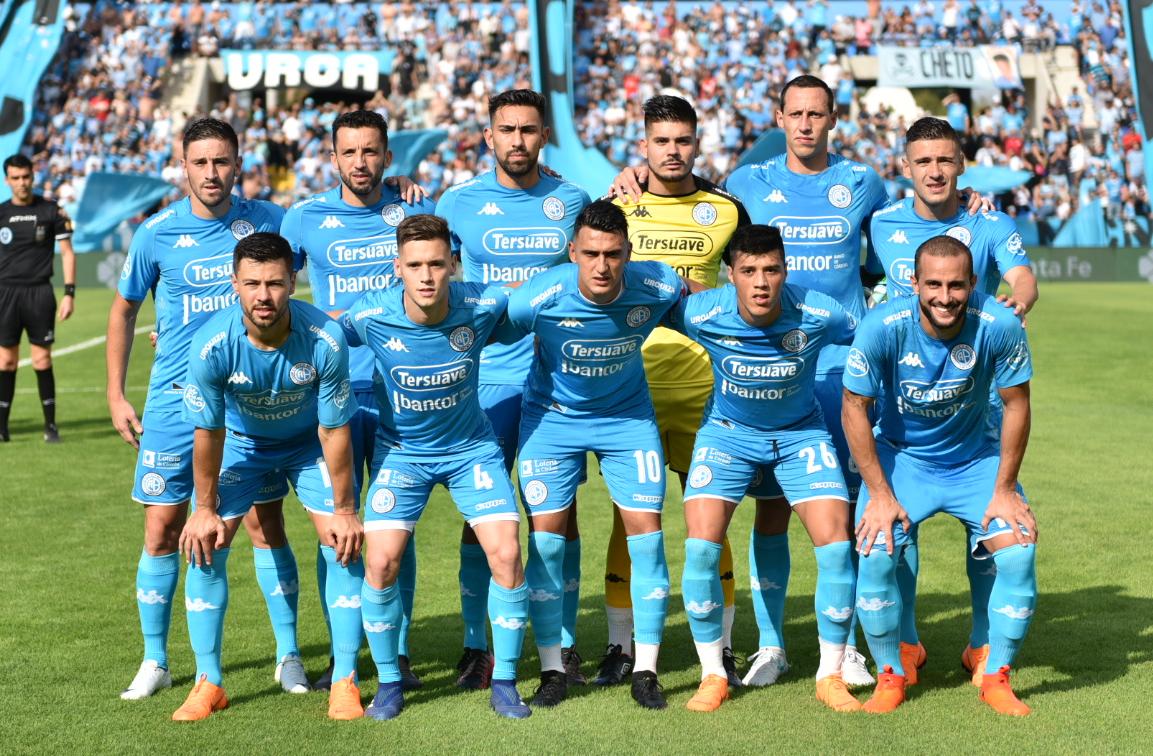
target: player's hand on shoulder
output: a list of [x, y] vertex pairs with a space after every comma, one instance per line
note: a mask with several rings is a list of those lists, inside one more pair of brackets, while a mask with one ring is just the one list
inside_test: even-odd
[[613, 181], [607, 196], [622, 199], [626, 204], [639, 201], [644, 190], [642, 185], [647, 184], [649, 175], [647, 166], [637, 166], [633, 167], [625, 167]]
[[987, 530], [991, 522], [995, 519], [999, 519], [1009, 524], [1018, 544], [1025, 545], [1037, 542], [1037, 525], [1035, 516], [1025, 499], [1016, 489], [1010, 490], [995, 490], [981, 525]]
[[867, 556], [877, 543], [879, 536], [883, 535], [885, 549], [888, 554], [893, 554], [893, 524], [899, 521], [907, 532], [911, 525], [906, 511], [897, 499], [890, 493], [871, 492], [871, 497], [861, 518], [856, 527], [857, 548], [862, 556]]
[[430, 196], [428, 191], [422, 186], [414, 182], [408, 176], [391, 176], [384, 179], [385, 184], [396, 189], [406, 204], [414, 205]]
[[1007, 295], [1002, 294], [996, 297], [997, 301], [1009, 308], [1013, 310], [1015, 315], [1021, 320], [1023, 327], [1026, 322], [1026, 308], [1024, 304]]
[[338, 561], [345, 567], [359, 559], [364, 537], [363, 526], [354, 512], [337, 512], [325, 519], [326, 537], [327, 544], [334, 548]]
[[127, 399], [109, 400], [109, 410], [113, 426], [125, 442], [135, 448], [139, 448], [139, 437], [143, 430], [142, 425], [132, 404]]
[[538, 167], [541, 173], [554, 179], [563, 180], [563, 176], [558, 172], [543, 163], [538, 163]]
[[961, 204], [967, 208], [969, 215], [975, 215], [979, 213], [993, 212], [995, 209], [993, 201], [980, 193], [973, 191], [967, 192], [959, 190], [958, 195]]
[[189, 517], [181, 533], [179, 541], [180, 552], [187, 562], [203, 566], [212, 564], [212, 555], [214, 551], [223, 548], [225, 540], [225, 524], [221, 517], [214, 511], [198, 507]]

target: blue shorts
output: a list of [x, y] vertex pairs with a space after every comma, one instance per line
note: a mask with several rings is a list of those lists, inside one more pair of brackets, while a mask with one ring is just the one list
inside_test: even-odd
[[[144, 431], [140, 438], [140, 448], [137, 459], [132, 497], [134, 501], [147, 505], [177, 505], [191, 500], [193, 493], [193, 449], [195, 426], [184, 422], [181, 411], [173, 412], [147, 412], [143, 419]], [[288, 485], [280, 478], [271, 475], [260, 487], [265, 490], [257, 504], [280, 500], [288, 494]]]
[[488, 384], [479, 383], [477, 395], [480, 405], [487, 416], [502, 450], [506, 471], [511, 473], [519, 443], [519, 437], [521, 418], [521, 409], [524, 387], [520, 385]]
[[350, 421], [353, 455], [354, 488], [358, 500], [361, 493], [366, 470], [372, 470], [376, 431], [379, 424], [379, 410], [377, 406], [375, 393], [371, 389], [354, 391], [358, 409]]
[[455, 456], [449, 459], [416, 457], [382, 446], [377, 449], [377, 464], [366, 499], [364, 530], [368, 531], [381, 530], [412, 530], [426, 506], [432, 490], [437, 484], [445, 485], [461, 513], [470, 526], [500, 520], [519, 522], [520, 517], [512, 484], [504, 465], [503, 455], [495, 442], [486, 442], [478, 446], [475, 453]]
[[318, 438], [310, 435], [305, 442], [280, 446], [262, 445], [258, 447], [250, 439], [228, 432], [226, 437], [218, 487], [218, 515], [226, 520], [244, 516], [254, 504], [264, 503], [285, 497], [289, 482], [307, 511], [322, 515], [331, 515], [334, 507], [332, 486]]
[[523, 411], [519, 453], [519, 479], [524, 505], [531, 516], [565, 510], [573, 502], [577, 488], [585, 478], [587, 452], [593, 452], [599, 461], [601, 473], [614, 503], [623, 510], [662, 511], [665, 490], [665, 467], [659, 431], [654, 418], [602, 417], [574, 417], [526, 403]]
[[758, 476], [770, 475], [776, 482], [791, 506], [818, 499], [850, 500], [829, 433], [821, 429], [813, 429], [754, 434], [721, 427], [714, 421], [709, 421], [698, 432], [685, 493], [685, 501], [697, 498], [715, 498], [739, 504]]
[[841, 415], [843, 395], [843, 368], [823, 374], [818, 373], [815, 378], [814, 394], [822, 410], [826, 427], [832, 439], [851, 500], [857, 497], [861, 484], [861, 477], [857, 466], [851, 457], [847, 441], [842, 428]]
[[[885, 443], [877, 442], [877, 449], [880, 465], [895, 495], [907, 513], [915, 531], [920, 523], [941, 511], [963, 522], [969, 535], [971, 552], [975, 558], [987, 558], [990, 554], [984, 545], [984, 541], [1014, 530], [1013, 525], [998, 518], [990, 522], [989, 530], [982, 529], [982, 522], [992, 496], [1000, 460], [998, 456], [983, 457], [955, 466], [933, 464], [902, 453]], [[893, 530], [894, 546], [899, 548], [911, 540], [900, 524], [895, 522]], [[862, 486], [857, 507], [857, 520], [862, 516], [869, 501], [868, 486]], [[884, 545], [884, 537], [881, 533], [874, 545]], [[1018, 484], [1017, 490], [1024, 497], [1024, 492]]]

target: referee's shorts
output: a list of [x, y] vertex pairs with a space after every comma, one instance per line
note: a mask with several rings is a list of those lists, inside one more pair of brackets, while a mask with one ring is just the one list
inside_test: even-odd
[[22, 333], [27, 332], [29, 342], [34, 345], [48, 347], [55, 341], [55, 325], [56, 301], [51, 283], [27, 286], [13, 286], [0, 284], [0, 347], [13, 347], [20, 343]]

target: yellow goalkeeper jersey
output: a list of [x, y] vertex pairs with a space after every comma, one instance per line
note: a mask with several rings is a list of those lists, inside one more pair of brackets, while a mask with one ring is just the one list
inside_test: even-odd
[[[696, 187], [690, 194], [671, 196], [658, 195], [645, 191], [638, 202], [625, 205], [618, 199], [613, 201], [624, 209], [629, 225], [629, 235], [633, 260], [658, 260], [671, 266], [682, 276], [710, 287], [716, 287], [723, 251], [734, 230], [751, 222], [747, 213], [739, 201], [710, 182], [694, 176]], [[708, 356], [704, 349], [688, 338], [667, 328], [657, 328], [644, 344], [643, 354], [648, 382], [656, 387], [690, 384], [711, 384], [712, 378]]]

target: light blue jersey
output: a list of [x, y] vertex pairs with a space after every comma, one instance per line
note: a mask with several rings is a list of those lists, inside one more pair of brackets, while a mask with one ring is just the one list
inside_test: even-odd
[[984, 294], [995, 295], [1002, 277], [1012, 268], [1031, 264], [1013, 219], [1002, 212], [986, 212], [970, 215], [967, 208], [961, 207], [954, 217], [945, 221], [927, 220], [916, 214], [913, 198], [906, 198], [875, 213], [871, 221], [870, 239], [887, 277], [889, 299], [912, 294], [911, 278], [914, 271], [914, 253], [921, 243], [936, 236], [945, 235], [955, 238], [968, 246], [972, 252], [974, 273], [977, 277], [976, 290]]
[[[464, 281], [488, 284], [503, 284], [525, 281], [538, 273], [568, 260], [568, 247], [577, 217], [591, 199], [576, 185], [542, 174], [538, 183], [530, 189], [510, 189], [500, 185], [494, 170], [449, 189], [437, 203], [436, 214], [449, 222], [454, 250], [461, 256]], [[489, 385], [523, 385], [532, 361], [532, 338], [527, 338], [516, 344], [494, 344], [485, 349], [482, 358], [481, 381]]]
[[1033, 371], [1025, 330], [1014, 313], [989, 296], [973, 291], [961, 332], [954, 338], [943, 342], [927, 334], [921, 325], [919, 303], [913, 296], [896, 299], [872, 309], [859, 328], [845, 366], [844, 387], [857, 394], [880, 399], [880, 418], [874, 432], [878, 440], [913, 457], [941, 465], [960, 464], [997, 453], [997, 440], [986, 433], [990, 389], [1016, 386], [1030, 380]]
[[188, 358], [187, 384], [184, 391], [184, 420], [200, 429], [226, 429], [250, 440], [254, 448], [316, 444], [316, 427], [336, 428], [347, 424], [357, 409], [348, 377], [348, 349], [339, 325], [309, 303], [293, 300], [290, 304], [291, 332], [282, 346], [271, 350], [260, 349], [249, 340], [239, 303], [213, 316], [193, 337]]
[[[286, 213], [281, 228], [281, 235], [288, 240], [295, 254], [297, 270], [308, 264], [313, 303], [328, 313], [344, 312], [364, 292], [385, 289], [394, 283], [394, 262], [397, 256], [396, 228], [407, 216], [434, 213], [435, 204], [426, 198], [414, 205], [405, 204], [395, 188], [382, 183], [382, 199], [368, 208], [353, 206], [343, 200], [339, 186], [293, 205]], [[372, 389], [373, 355], [368, 349], [354, 349], [349, 357], [354, 390], [360, 391]]]
[[787, 283], [781, 293], [781, 315], [766, 328], [751, 326], [739, 314], [736, 288], [730, 283], [722, 288], [696, 293], [683, 300], [668, 315], [669, 324], [706, 348], [712, 363], [714, 389], [704, 416], [704, 423], [719, 423], [756, 433], [807, 428], [825, 429], [824, 419], [813, 390], [818, 356], [827, 344], [850, 344], [858, 321], [827, 295]]
[[451, 282], [449, 294], [449, 313], [445, 320], [435, 325], [417, 325], [405, 313], [402, 286], [364, 295], [341, 316], [340, 325], [351, 346], [367, 345], [374, 354], [378, 379], [376, 392], [380, 415], [379, 438], [406, 456], [441, 459], [474, 454], [481, 444], [496, 442], [476, 395], [481, 350], [504, 315], [508, 299], [505, 290], [476, 283]]
[[154, 298], [158, 333], [145, 413], [180, 411], [190, 343], [198, 328], [215, 312], [233, 304], [237, 299], [231, 285], [233, 251], [237, 241], [255, 232], [278, 232], [284, 210], [269, 202], [234, 198], [229, 213], [221, 219], [203, 219], [193, 214], [189, 198], [185, 198], [152, 217], [139, 227], [133, 238], [118, 287], [121, 297], [132, 302], [141, 302], [151, 292]]
[[511, 294], [508, 307], [509, 327], [501, 337], [536, 334], [537, 348], [525, 394], [525, 402], [573, 416], [628, 417], [654, 417], [640, 347], [668, 310], [686, 294], [685, 284], [670, 266], [654, 261], [626, 263], [621, 294], [610, 304], [596, 304], [583, 297], [578, 288], [578, 266], [566, 263], [539, 274]]

